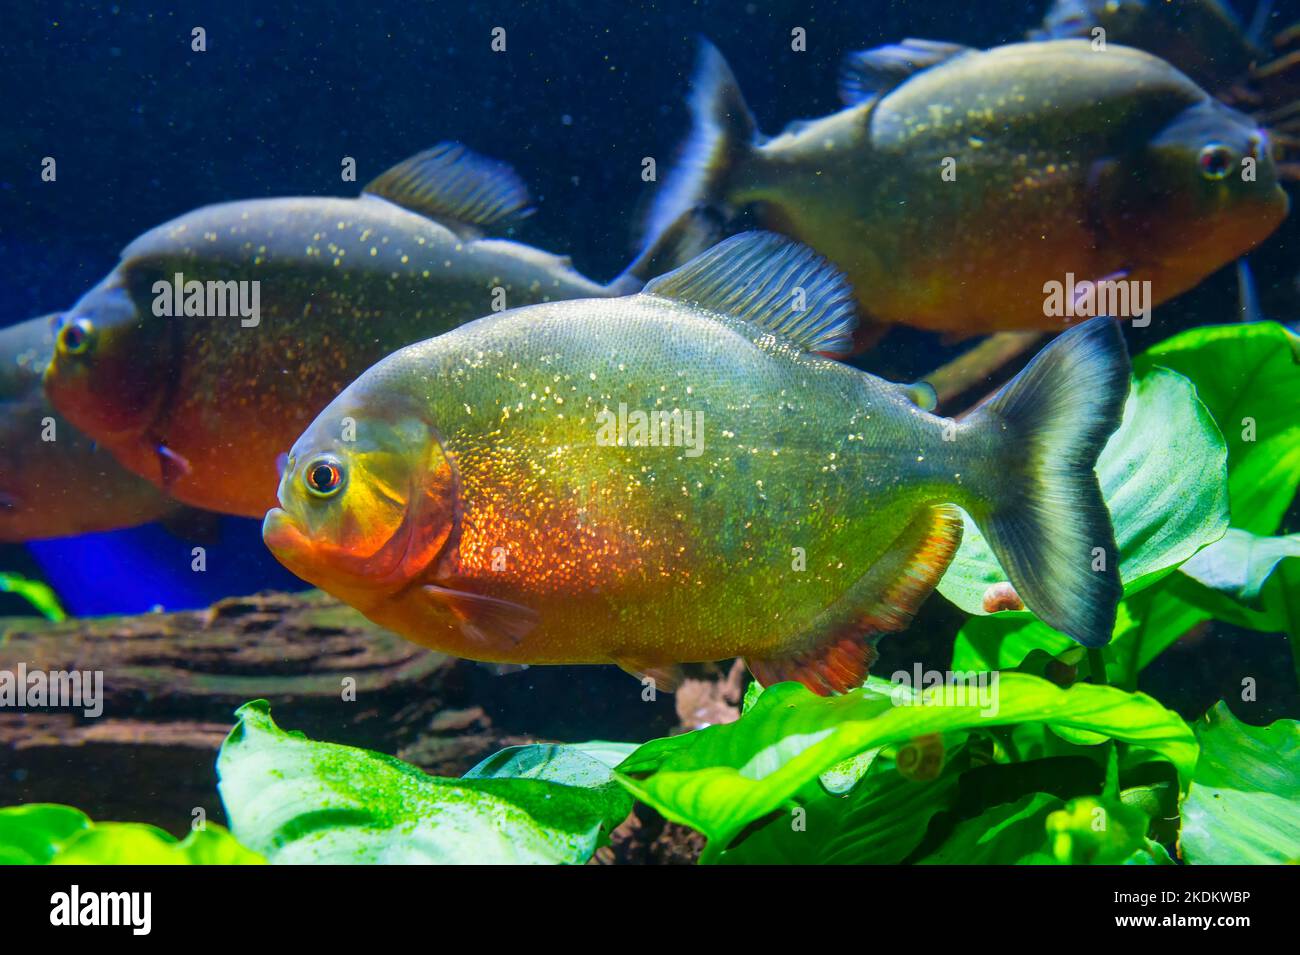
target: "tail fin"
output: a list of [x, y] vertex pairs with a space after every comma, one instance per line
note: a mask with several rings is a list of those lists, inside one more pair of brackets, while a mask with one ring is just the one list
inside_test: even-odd
[[702, 40], [694, 79], [690, 105], [693, 118], [693, 128], [678, 164], [660, 190], [649, 215], [646, 234], [653, 237], [665, 231], [688, 210], [696, 206], [725, 204], [728, 180], [738, 164], [752, 148], [757, 135], [756, 126], [730, 69], [721, 53], [709, 41]]
[[1025, 604], [1043, 621], [1089, 647], [1109, 642], [1121, 593], [1115, 535], [1095, 471], [1098, 456], [1120, 422], [1129, 386], [1129, 360], [1119, 325], [1111, 318], [1097, 318], [1072, 328], [1053, 341], [991, 399], [968, 415], [966, 424], [995, 436], [1000, 463], [996, 484], [984, 489], [983, 505], [972, 505], [971, 513]]

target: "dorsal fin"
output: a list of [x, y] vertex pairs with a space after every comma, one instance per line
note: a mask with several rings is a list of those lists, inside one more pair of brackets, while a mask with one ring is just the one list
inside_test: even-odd
[[852, 106], [882, 95], [916, 74], [969, 51], [970, 47], [946, 42], [909, 38], [899, 43], [847, 54], [841, 65], [839, 80], [840, 99], [847, 105]]
[[744, 319], [790, 340], [809, 351], [843, 355], [850, 350], [857, 320], [852, 290], [844, 276], [812, 250], [785, 237], [766, 232], [750, 232], [729, 238], [677, 269], [648, 283], [643, 292]]
[[398, 163], [367, 184], [362, 193], [381, 197], [415, 213], [434, 219], [457, 231], [457, 225], [488, 227], [498, 226], [524, 218], [532, 212], [527, 187], [507, 163], [478, 155], [459, 143], [442, 143]]

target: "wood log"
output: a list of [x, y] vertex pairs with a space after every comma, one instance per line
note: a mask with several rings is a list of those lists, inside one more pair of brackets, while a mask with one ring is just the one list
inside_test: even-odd
[[[0, 708], [0, 803], [47, 801], [73, 804], [100, 819], [153, 822], [179, 834], [187, 828], [193, 811], [201, 808], [211, 820], [224, 821], [216, 790], [215, 755], [234, 721], [233, 710], [250, 699], [270, 698], [277, 720], [312, 736], [393, 752], [422, 732], [443, 705], [442, 687], [456, 663], [392, 636], [321, 593], [269, 594], [220, 601], [208, 610], [53, 622], [13, 618], [0, 623], [0, 670], [102, 672], [102, 715], [89, 717], [79, 708]], [[355, 701], [345, 700], [345, 680], [355, 681]], [[483, 739], [483, 750], [497, 741]]]
[[574, 742], [595, 738], [640, 742], [681, 729], [671, 693], [646, 702], [639, 682], [613, 667], [546, 667], [499, 675], [480, 665], [425, 650], [367, 621], [361, 614], [316, 591], [264, 594], [222, 600], [205, 610], [80, 619], [54, 623], [35, 618], [0, 618], [0, 671], [97, 671], [102, 673], [102, 714], [88, 718], [80, 708], [0, 706], [0, 806], [35, 801], [74, 805], [99, 820], [149, 822], [183, 837], [198, 809], [211, 821], [226, 823], [217, 790], [215, 759], [242, 703], [267, 698], [277, 724], [315, 738], [393, 754], [436, 775], [457, 776], [497, 749], [540, 739]]

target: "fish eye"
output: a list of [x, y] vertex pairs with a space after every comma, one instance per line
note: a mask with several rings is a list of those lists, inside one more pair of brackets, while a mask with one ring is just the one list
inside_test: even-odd
[[318, 497], [328, 497], [334, 495], [342, 488], [344, 481], [344, 473], [340, 463], [332, 457], [320, 457], [311, 462], [304, 471], [304, 480], [309, 492]]
[[1199, 165], [1203, 176], [1210, 180], [1221, 180], [1227, 177], [1232, 170], [1234, 163], [1234, 157], [1231, 148], [1221, 143], [1210, 143], [1202, 148], [1199, 155]]
[[88, 319], [78, 319], [63, 326], [58, 333], [57, 342], [57, 348], [61, 353], [69, 355], [78, 355], [83, 354], [89, 350], [94, 330], [93, 324]]

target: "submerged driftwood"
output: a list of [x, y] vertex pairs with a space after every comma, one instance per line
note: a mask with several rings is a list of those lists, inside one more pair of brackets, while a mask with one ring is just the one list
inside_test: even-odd
[[234, 722], [234, 709], [250, 699], [269, 698], [278, 722], [310, 736], [400, 755], [437, 774], [458, 773], [500, 746], [522, 741], [493, 731], [485, 712], [451, 702], [463, 696], [463, 663], [416, 646], [366, 621], [356, 612], [319, 593], [269, 594], [220, 601], [208, 610], [46, 623], [38, 620], [7, 620], [0, 628], [0, 671], [101, 671], [103, 714], [89, 719], [80, 708], [0, 708], [0, 803], [54, 801], [74, 804], [98, 818], [148, 821], [168, 828], [187, 827], [194, 808], [221, 819], [214, 765], [217, 751]]
[[[31, 618], [0, 619], [0, 671], [101, 671], [103, 713], [90, 719], [78, 708], [0, 707], [0, 806], [39, 801], [72, 804], [98, 819], [149, 822], [183, 836], [198, 809], [212, 821], [225, 822], [216, 789], [215, 758], [241, 704], [253, 699], [269, 699], [277, 724], [312, 737], [392, 754], [437, 775], [458, 775], [499, 748], [541, 739], [577, 740], [595, 738], [640, 741], [676, 731], [678, 720], [671, 694], [645, 702], [640, 684], [613, 667], [540, 668], [499, 676], [476, 664], [427, 651], [365, 620], [359, 613], [318, 592], [264, 594], [220, 601], [207, 610], [48, 622]], [[632, 856], [650, 856], [648, 845], [638, 845]]]

